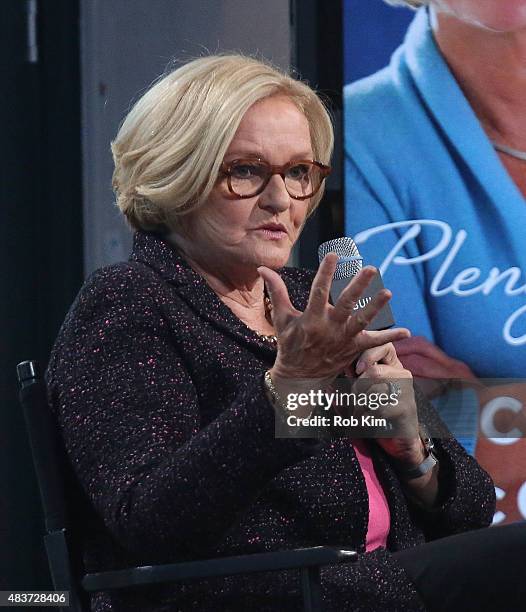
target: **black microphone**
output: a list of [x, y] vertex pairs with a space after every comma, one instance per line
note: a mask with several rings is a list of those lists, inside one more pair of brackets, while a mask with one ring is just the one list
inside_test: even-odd
[[[330, 292], [331, 300], [334, 305], [340, 294], [353, 278], [363, 268], [363, 260], [353, 239], [349, 237], [345, 237], [325, 242], [319, 246], [318, 253], [320, 263], [329, 252], [335, 252], [339, 257]], [[362, 310], [384, 287], [380, 273], [377, 269], [377, 272], [355, 306], [354, 311]], [[392, 327], [395, 323], [390, 305], [386, 304], [366, 328], [368, 330], [382, 330]]]

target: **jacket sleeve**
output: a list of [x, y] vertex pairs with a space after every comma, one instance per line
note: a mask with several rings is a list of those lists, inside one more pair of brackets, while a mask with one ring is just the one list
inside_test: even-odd
[[286, 467], [318, 451], [324, 443], [317, 440], [276, 439], [274, 433], [274, 411], [265, 394], [262, 375], [256, 382], [241, 382], [236, 399], [216, 419], [202, 428], [196, 389], [173, 342], [173, 334], [158, 305], [153, 290], [131, 265], [118, 265], [99, 271], [87, 282], [66, 318], [53, 352], [48, 372], [48, 385], [51, 403], [57, 415], [69, 457], [83, 488], [114, 538], [133, 553], [160, 559], [165, 554], [194, 556], [212, 551], [216, 542], [273, 477]]
[[427, 541], [466, 531], [490, 526], [495, 512], [496, 501], [494, 485], [490, 477], [474, 458], [470, 456], [451, 434], [443, 423], [433, 407], [416, 386], [415, 390], [419, 411], [419, 419], [425, 423], [433, 438], [435, 445], [435, 453], [439, 461], [439, 494], [436, 506], [432, 510], [422, 508], [415, 504], [413, 506], [415, 521], [422, 525]]

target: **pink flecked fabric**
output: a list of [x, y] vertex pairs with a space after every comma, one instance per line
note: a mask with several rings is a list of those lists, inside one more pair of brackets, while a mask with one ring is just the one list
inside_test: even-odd
[[390, 515], [388, 503], [381, 484], [375, 471], [371, 455], [366, 440], [360, 439], [353, 439], [353, 445], [365, 479], [369, 500], [369, 513], [368, 526], [366, 538], [366, 551], [369, 552], [381, 546], [386, 547], [387, 539], [390, 527]]
[[[82, 548], [84, 570], [91, 573], [139, 565], [151, 565], [309, 547], [323, 544], [361, 550], [354, 561], [322, 566], [320, 586], [324, 611], [397, 612], [422, 612], [426, 609], [410, 577], [391, 551], [400, 551], [442, 536], [487, 526], [495, 513], [495, 487], [487, 475], [453, 438], [440, 436], [435, 441], [441, 464], [441, 506], [412, 520], [413, 508], [387, 458], [379, 454], [375, 467], [393, 512], [388, 550], [381, 547], [362, 555], [367, 539], [368, 492], [358, 460], [347, 439], [276, 438], [275, 410], [266, 395], [263, 373], [276, 361], [277, 348], [250, 329], [225, 305], [206, 282], [160, 234], [136, 232], [131, 260], [106, 267], [90, 276], [67, 315], [52, 354], [46, 378], [50, 404], [57, 419], [74, 478], [67, 494], [72, 503], [74, 531]], [[275, 571], [97, 592], [90, 600], [91, 612], [243, 611], [292, 612], [302, 608], [298, 570]], [[284, 267], [278, 271], [286, 285], [293, 306], [304, 312], [315, 271]], [[419, 408], [431, 430], [442, 431], [439, 419], [415, 387]]]

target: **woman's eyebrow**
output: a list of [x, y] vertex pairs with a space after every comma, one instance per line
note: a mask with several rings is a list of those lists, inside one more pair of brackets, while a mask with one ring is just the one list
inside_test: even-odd
[[265, 157], [262, 153], [252, 150], [243, 149], [239, 149], [227, 153], [224, 158], [229, 158], [233, 159], [238, 158], [253, 159], [251, 158], [258, 159], [265, 159]]
[[[260, 159], [263, 161], [268, 161], [267, 157], [263, 153], [255, 151], [254, 149], [236, 149], [236, 150], [229, 152], [225, 155], [225, 159], [233, 160], [237, 158], [248, 159]], [[300, 160], [313, 159], [313, 152], [304, 150], [296, 153], [290, 157], [290, 160]]]

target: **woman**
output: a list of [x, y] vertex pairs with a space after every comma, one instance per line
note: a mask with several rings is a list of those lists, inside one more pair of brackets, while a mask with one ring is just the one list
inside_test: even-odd
[[[275, 418], [283, 418], [285, 394], [291, 389], [305, 389], [305, 378], [322, 389], [353, 363], [363, 383], [381, 387], [380, 378], [408, 379], [390, 342], [408, 336], [405, 329], [370, 332], [362, 330], [391, 296], [387, 290], [379, 294], [358, 317], [349, 313], [373, 273], [368, 267], [345, 290], [334, 307], [328, 303], [328, 291], [337, 257], [328, 254], [317, 273], [283, 267], [308, 215], [320, 201], [332, 146], [332, 128], [327, 112], [311, 88], [258, 61], [238, 56], [211, 57], [192, 61], [162, 79], [139, 100], [122, 125], [113, 146], [117, 203], [137, 232], [130, 261], [98, 270], [89, 278], [69, 312], [56, 343], [48, 371], [49, 394], [74, 468], [88, 500], [78, 521], [85, 524], [84, 547], [86, 571], [324, 544], [345, 544], [361, 552], [358, 562], [322, 570], [325, 610], [422, 610], [422, 598], [437, 599], [433, 591], [423, 593], [431, 559], [453, 557], [463, 563], [483, 541], [490, 562], [502, 566], [502, 557], [522, 550], [522, 530], [504, 547], [500, 537], [510, 538], [511, 530], [462, 534], [489, 524], [494, 508], [493, 488], [488, 477], [452, 438], [436, 439], [436, 461], [418, 436], [370, 441], [275, 438]], [[92, 610], [296, 610], [300, 607], [296, 572], [282, 572], [94, 595]], [[404, 391], [392, 418], [399, 422], [417, 415], [414, 396]], [[451, 534], [461, 534], [432, 543], [423, 542]], [[267, 286], [271, 308], [266, 306], [264, 282]]]

